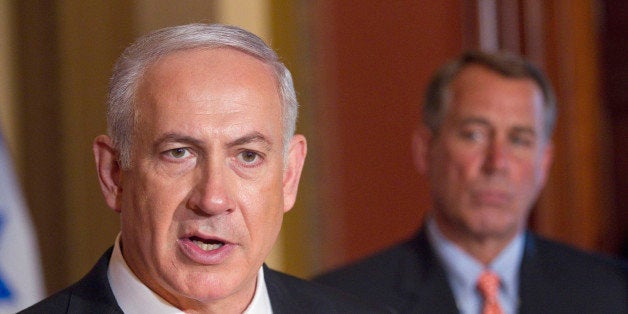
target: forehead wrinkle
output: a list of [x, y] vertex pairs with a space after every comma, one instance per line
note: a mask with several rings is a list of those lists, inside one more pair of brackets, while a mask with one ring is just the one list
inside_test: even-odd
[[[175, 114], [187, 114], [199, 116], [204, 115], [223, 115], [243, 112], [248, 107], [260, 107], [262, 104], [247, 100], [245, 96], [241, 96], [234, 93], [228, 96], [221, 96], [209, 95], [201, 97], [192, 97], [189, 93], [184, 95], [177, 95], [174, 101], [168, 101], [165, 106]], [[192, 106], [193, 110], [190, 108], [181, 108], [180, 104], [187, 104]]]
[[463, 125], [475, 124], [479, 124], [487, 126], [490, 126], [491, 124], [488, 120], [482, 117], [469, 117], [461, 119], [460, 124]]

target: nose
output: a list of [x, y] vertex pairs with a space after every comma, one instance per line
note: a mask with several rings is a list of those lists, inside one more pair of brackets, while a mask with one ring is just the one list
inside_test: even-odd
[[485, 158], [483, 166], [484, 173], [491, 174], [498, 172], [503, 171], [507, 169], [509, 161], [508, 148], [504, 141], [497, 139], [492, 139], [486, 149]]
[[192, 192], [188, 200], [188, 208], [207, 215], [218, 215], [233, 212], [235, 207], [234, 195], [227, 177], [227, 171], [218, 162], [213, 165], [209, 165], [199, 172], [198, 178], [195, 184]]

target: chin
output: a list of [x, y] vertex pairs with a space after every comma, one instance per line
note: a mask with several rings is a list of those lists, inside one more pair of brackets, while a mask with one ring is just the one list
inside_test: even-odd
[[481, 234], [487, 236], [497, 236], [511, 233], [515, 228], [516, 224], [514, 224], [511, 218], [497, 212], [493, 211], [486, 211], [481, 216], [477, 215], [470, 220], [470, 226], [475, 234]]
[[182, 278], [183, 277], [175, 278], [176, 282], [171, 285], [171, 292], [177, 291], [177, 293], [173, 293], [179, 298], [199, 301], [204, 303], [222, 299], [234, 293], [234, 291], [240, 284], [242, 280], [231, 273], [223, 273], [213, 274], [209, 271], [204, 271], [202, 272], [194, 272]]
[[478, 231], [486, 237], [497, 239], [506, 239], [512, 237], [516, 234], [516, 228], [512, 224], [496, 223], [485, 223], [480, 227]]

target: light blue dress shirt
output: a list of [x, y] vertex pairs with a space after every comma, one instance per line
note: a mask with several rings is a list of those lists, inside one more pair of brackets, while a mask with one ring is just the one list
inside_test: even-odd
[[499, 294], [499, 300], [504, 313], [513, 314], [517, 313], [519, 301], [518, 293], [519, 281], [519, 271], [523, 255], [524, 243], [524, 234], [519, 234], [513, 240], [494, 260], [491, 264], [486, 267], [455, 244], [447, 239], [440, 231], [434, 219], [427, 219], [427, 236], [444, 268], [458, 308], [461, 314], [476, 314], [481, 313], [483, 301], [476, 284], [480, 275], [485, 269], [489, 269], [499, 276], [501, 283]]

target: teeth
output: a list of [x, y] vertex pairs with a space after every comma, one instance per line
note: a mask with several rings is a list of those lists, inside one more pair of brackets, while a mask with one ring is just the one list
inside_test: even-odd
[[205, 251], [210, 251], [215, 250], [223, 246], [225, 244], [221, 243], [207, 243], [197, 240], [193, 240], [192, 242], [200, 248]]

